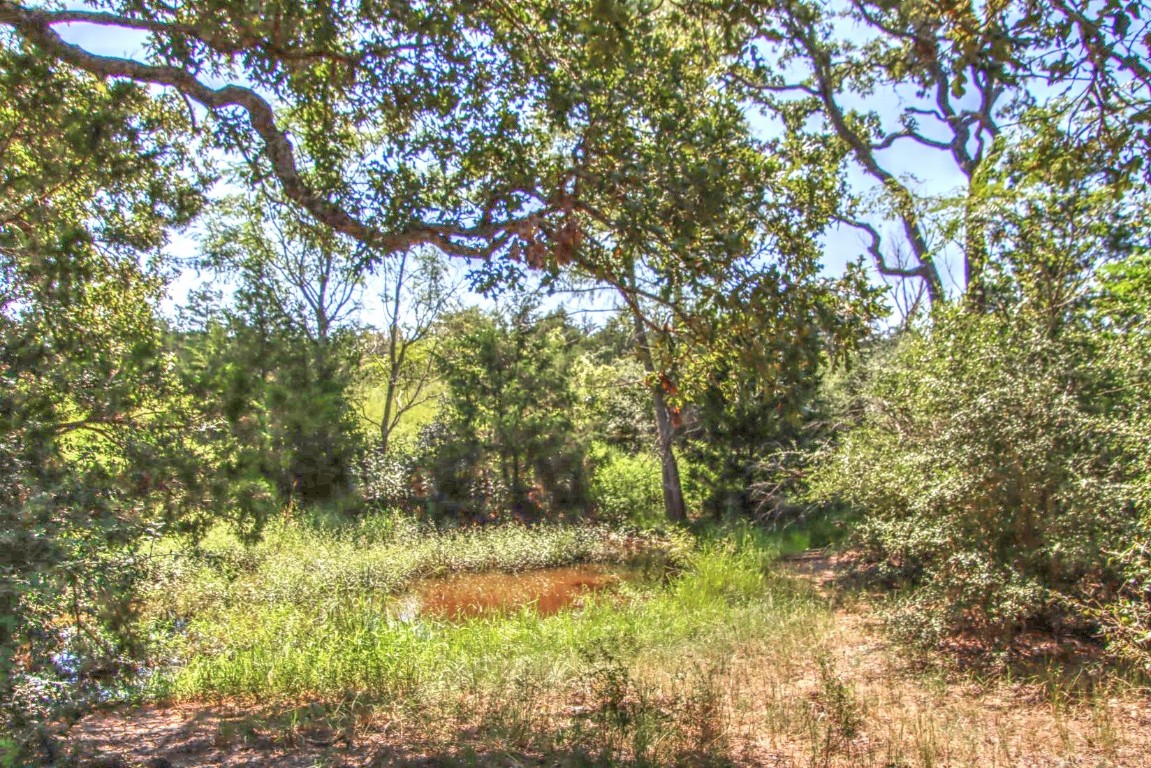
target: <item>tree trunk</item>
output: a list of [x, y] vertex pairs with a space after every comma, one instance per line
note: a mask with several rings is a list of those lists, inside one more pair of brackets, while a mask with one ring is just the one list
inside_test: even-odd
[[[686, 512], [678, 466], [673, 447], [674, 428], [663, 392], [656, 386], [653, 390], [653, 402], [658, 436], [657, 447], [660, 459], [665, 513], [670, 522], [677, 523], [686, 521]], [[647, 374], [655, 374], [655, 367], [648, 341], [647, 330], [634, 304], [632, 310], [635, 332], [636, 349]]]
[[389, 314], [388, 363], [388, 377], [385, 396], [384, 412], [380, 426], [380, 453], [386, 455], [392, 426], [392, 412], [400, 373], [401, 357], [401, 338], [400, 315], [408, 254], [404, 252], [399, 258], [393, 294], [390, 298], [391, 303], [387, 310]]
[[[665, 511], [669, 521], [675, 523], [686, 521], [686, 512], [677, 460], [673, 450], [674, 428], [671, 422], [671, 417], [662, 393], [658, 388], [653, 393], [654, 408], [656, 417], [658, 436], [658, 450], [661, 463], [662, 483]], [[650, 355], [646, 355], [647, 359], [650, 363]]]
[[399, 365], [397, 351], [400, 330], [394, 321], [389, 331], [388, 361], [389, 369], [386, 384], [384, 410], [380, 424], [380, 452], [383, 456], [387, 454], [389, 440], [392, 429], [392, 411], [398, 385]]
[[964, 259], [965, 297], [968, 307], [977, 314], [984, 314], [987, 310], [987, 298], [983, 272], [988, 260], [988, 247], [982, 224], [978, 219], [973, 197], [969, 192], [965, 202], [964, 215], [965, 237]]

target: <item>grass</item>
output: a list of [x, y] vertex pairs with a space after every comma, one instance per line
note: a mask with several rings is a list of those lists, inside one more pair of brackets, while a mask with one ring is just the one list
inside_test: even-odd
[[[741, 540], [716, 538], [693, 548], [681, 538], [635, 540], [600, 528], [509, 528], [410, 537], [411, 531], [332, 534], [287, 524], [254, 550], [231, 551], [209, 541], [211, 567], [201, 565], [179, 589], [166, 582], [153, 595], [155, 615], [172, 614], [201, 597], [197, 610], [186, 613], [178, 651], [188, 662], [160, 682], [168, 696], [253, 695], [268, 697], [410, 696], [422, 690], [490, 682], [531, 672], [546, 675], [546, 685], [565, 684], [587, 670], [588, 659], [604, 653], [632, 662], [644, 657], [681, 654], [702, 642], [712, 648], [730, 650], [742, 642], [787, 630], [799, 617], [810, 618], [814, 603], [791, 590], [768, 590], [770, 551]], [[618, 592], [588, 600], [581, 610], [543, 617], [531, 610], [467, 622], [406, 616], [394, 596], [415, 578], [447, 571], [536, 568], [578, 562], [625, 561], [655, 549], [683, 570], [665, 585], [651, 580], [625, 584]]]
[[[284, 520], [259, 544], [248, 548], [219, 530], [191, 557], [175, 557], [143, 614], [166, 637], [161, 652], [176, 662], [151, 677], [150, 695], [174, 702], [223, 702], [260, 715], [258, 720], [222, 725], [215, 739], [233, 749], [256, 739], [289, 751], [342, 739], [348, 750], [383, 756], [378, 763], [465, 765], [709, 765], [760, 764], [815, 768], [842, 766], [1139, 765], [1151, 754], [1151, 735], [1142, 696], [1115, 684], [1063, 685], [1054, 667], [1044, 680], [971, 680], [937, 665], [925, 667], [876, 630], [866, 599], [832, 601], [779, 561], [810, 543], [807, 532], [771, 534], [747, 525], [705, 527], [693, 533], [635, 535], [600, 528], [514, 527], [435, 533], [383, 516], [341, 528]], [[458, 621], [406, 616], [396, 596], [422, 576], [472, 570], [513, 570], [581, 562], [654, 561], [674, 564], [652, 569], [648, 577], [594, 596], [577, 609], [544, 617], [530, 610]]]
[[[769, 570], [783, 544], [749, 528], [710, 532], [697, 540], [682, 532], [638, 535], [586, 527], [508, 527], [430, 534], [395, 518], [370, 520], [338, 531], [291, 521], [278, 524], [260, 544], [248, 548], [221, 531], [210, 535], [193, 558], [177, 558], [151, 595], [146, 613], [157, 630], [178, 626], [164, 641], [162, 655], [178, 661], [152, 677], [150, 695], [169, 700], [237, 699], [276, 703], [281, 710], [302, 702], [322, 702], [325, 713], [351, 706], [397, 709], [420, 723], [420, 732], [450, 740], [470, 732], [475, 743], [510, 743], [526, 753], [574, 752], [600, 760], [655, 764], [693, 754], [718, 759], [726, 754], [723, 717], [729, 661], [768, 645], [784, 656], [822, 629], [831, 614], [809, 589], [779, 579]], [[396, 596], [417, 578], [453, 571], [536, 568], [578, 562], [629, 562], [641, 566], [662, 562], [645, 577], [586, 600], [580, 609], [544, 617], [531, 610], [458, 622], [404, 615]]]
[[339, 528], [288, 517], [272, 524], [259, 544], [246, 545], [225, 527], [214, 528], [191, 552], [184, 551], [180, 542], [169, 542], [158, 560], [166, 565], [157, 573], [148, 603], [152, 621], [210, 620], [237, 607], [246, 613], [255, 606], [279, 610], [291, 605], [317, 615], [328, 615], [357, 600], [375, 601], [400, 593], [416, 579], [454, 572], [498, 570], [518, 571], [574, 564], [668, 559], [673, 562], [692, 545], [684, 533], [651, 534], [644, 537], [596, 526], [508, 526], [440, 532], [422, 527], [402, 516], [378, 515]]
[[683, 655], [701, 643], [718, 654], [732, 652], [740, 643], [789, 631], [798, 620], [811, 618], [800, 597], [775, 595], [773, 600], [760, 601], [766, 582], [752, 561], [733, 552], [712, 550], [693, 555], [687, 572], [666, 589], [638, 587], [621, 602], [614, 596], [599, 598], [578, 611], [543, 617], [528, 609], [509, 616], [454, 623], [432, 619], [401, 620], [386, 603], [359, 596], [335, 600], [320, 610], [294, 604], [274, 603], [260, 608], [240, 607], [189, 627], [197, 645], [214, 653], [199, 652], [172, 678], [172, 692], [184, 696], [209, 694], [331, 698], [350, 694], [388, 699], [474, 685], [484, 686], [526, 674], [545, 687], [564, 686], [586, 671], [589, 660], [609, 653], [613, 659], [629, 663]]

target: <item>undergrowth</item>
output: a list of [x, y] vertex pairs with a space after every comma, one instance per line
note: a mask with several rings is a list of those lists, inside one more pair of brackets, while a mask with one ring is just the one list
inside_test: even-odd
[[257, 605], [276, 611], [290, 605], [325, 615], [352, 600], [374, 601], [402, 592], [413, 580], [455, 572], [482, 571], [520, 571], [582, 563], [665, 561], [674, 565], [691, 546], [690, 536], [678, 531], [638, 534], [603, 527], [547, 525], [528, 527], [516, 525], [441, 531], [425, 528], [403, 515], [378, 515], [342, 526], [319, 525], [288, 516], [270, 526], [259, 543], [247, 545], [224, 525], [212, 530], [190, 550], [180, 541], [170, 541], [152, 556], [158, 566], [147, 601], [149, 621], [178, 623], [224, 614], [237, 606], [245, 612]]
[[[200, 555], [170, 569], [147, 608], [158, 629], [168, 628], [163, 655], [175, 662], [151, 677], [149, 695], [167, 699], [239, 698], [284, 707], [307, 701], [337, 708], [355, 705], [397, 709], [449, 742], [462, 732], [527, 753], [576, 752], [591, 760], [640, 764], [722, 762], [727, 754], [728, 662], [751, 648], [796, 656], [831, 618], [824, 604], [805, 588], [771, 573], [781, 544], [760, 530], [739, 527], [694, 538], [681, 532], [639, 536], [593, 528], [505, 528], [430, 534], [394, 521], [370, 521], [338, 531], [284, 522], [260, 544], [248, 548], [218, 532], [203, 543]], [[460, 570], [522, 569], [576, 562], [623, 562], [650, 559], [655, 551], [671, 565], [609, 592], [586, 597], [578, 609], [543, 617], [531, 609], [456, 622], [408, 613], [396, 595], [417, 576]]]
[[[874, 634], [864, 618], [836, 606], [778, 560], [812, 543], [802, 528], [772, 533], [751, 525], [699, 525], [692, 532], [638, 533], [599, 528], [505, 527], [437, 532], [386, 516], [343, 526], [286, 519], [272, 528], [263, 542], [249, 546], [217, 530], [191, 555], [172, 542], [153, 553], [165, 565], [140, 617], [152, 629], [160, 664], [147, 679], [145, 696], [199, 706], [219, 701], [236, 714], [211, 736], [218, 749], [294, 750], [324, 743], [347, 757], [377, 756], [364, 765], [527, 766], [783, 765], [810, 768], [1016, 765], [1036, 756], [1089, 757], [1093, 766], [1120, 766], [1151, 750], [1125, 711], [1142, 700], [1136, 693], [1084, 679], [1073, 685], [1062, 667], [1052, 668], [1050, 681], [991, 678], [981, 683], [935, 667], [922, 668], [900, 647]], [[529, 608], [453, 621], [411, 610], [419, 577], [491, 569], [510, 571], [581, 562], [648, 564], [645, 577], [621, 580], [613, 590], [588, 594], [570, 609], [546, 617]]]
[[[215, 590], [214, 600], [189, 616], [173, 650], [187, 662], [160, 682], [164, 692], [184, 697], [207, 694], [277, 696], [408, 695], [444, 684], [455, 686], [513, 677], [527, 670], [546, 676], [549, 686], [578, 677], [589, 650], [607, 648], [630, 659], [679, 653], [703, 642], [713, 651], [787, 630], [795, 621], [812, 617], [812, 601], [789, 589], [768, 588], [770, 551], [739, 540], [713, 540], [690, 550], [682, 541], [674, 556], [681, 571], [664, 586], [652, 582], [626, 583], [613, 593], [589, 598], [580, 610], [544, 617], [529, 609], [511, 615], [457, 623], [407, 613], [403, 602], [392, 598], [414, 575], [497, 567], [516, 568], [625, 558], [628, 550], [602, 530], [560, 529], [505, 529], [401, 541], [388, 536], [380, 546], [365, 545], [363, 537], [285, 530], [270, 539], [259, 560], [228, 580], [219, 567], [210, 580], [201, 569], [188, 593]], [[162, 600], [172, 605], [185, 604], [193, 597], [168, 590]]]

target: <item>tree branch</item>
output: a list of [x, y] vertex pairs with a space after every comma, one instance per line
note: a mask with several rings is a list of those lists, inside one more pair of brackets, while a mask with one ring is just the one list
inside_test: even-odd
[[949, 150], [951, 147], [950, 143], [931, 139], [917, 132], [909, 130], [887, 135], [881, 142], [872, 145], [872, 151], [881, 151], [890, 148], [897, 140], [904, 139], [909, 139], [926, 146], [938, 149]]
[[1051, 0], [1054, 7], [1077, 24], [1083, 44], [1091, 58], [1111, 59], [1137, 79], [1151, 92], [1151, 69], [1136, 56], [1132, 55], [1125, 56], [1119, 53], [1115, 47], [1107, 45], [1099, 24], [1085, 15], [1081, 9], [1075, 7], [1065, 0]]
[[[471, 227], [455, 226], [422, 222], [397, 232], [385, 232], [359, 219], [309, 187], [301, 177], [294, 148], [285, 131], [277, 125], [273, 108], [266, 99], [250, 88], [234, 85], [211, 88], [185, 70], [175, 66], [146, 64], [132, 59], [94, 54], [63, 40], [51, 25], [62, 20], [51, 12], [27, 9], [8, 0], [0, 0], [0, 24], [11, 26], [24, 38], [55, 58], [103, 78], [122, 78], [174, 89], [215, 113], [237, 107], [245, 112], [253, 129], [264, 143], [264, 155], [287, 197], [325, 225], [386, 255], [424, 244], [435, 246], [448, 255], [472, 259], [490, 258], [512, 240], [511, 231], [539, 217], [542, 211], [496, 223], [484, 223]], [[457, 238], [467, 241], [486, 241], [481, 244], [460, 243]], [[152, 26], [162, 22], [138, 22]], [[115, 17], [104, 16], [105, 24]], [[69, 12], [78, 21], [78, 12]]]
[[890, 266], [882, 252], [882, 238], [873, 225], [860, 220], [844, 216], [836, 215], [835, 220], [859, 230], [866, 234], [869, 238], [868, 251], [872, 257], [880, 274], [887, 276], [906, 278], [920, 278], [929, 283], [929, 274], [924, 264], [913, 267]]

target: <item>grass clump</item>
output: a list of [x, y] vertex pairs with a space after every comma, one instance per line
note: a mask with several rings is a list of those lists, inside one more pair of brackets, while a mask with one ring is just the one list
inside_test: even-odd
[[[710, 542], [684, 554], [683, 571], [665, 587], [652, 583], [623, 585], [620, 594], [590, 598], [581, 610], [544, 617], [529, 609], [511, 615], [458, 623], [406, 614], [404, 603], [393, 598], [395, 589], [369, 590], [368, 563], [386, 572], [378, 581], [391, 587], [402, 577], [386, 574], [388, 567], [408, 578], [415, 572], [436, 573], [444, 565], [412, 547], [359, 551], [349, 557], [353, 569], [362, 576], [339, 574], [323, 585], [334, 550], [318, 548], [308, 563], [297, 562], [293, 569], [308, 574], [288, 574], [283, 551], [268, 557], [257, 570], [232, 581], [240, 595], [232, 595], [190, 619], [178, 652], [188, 663], [166, 677], [167, 691], [179, 695], [338, 696], [348, 692], [390, 696], [409, 695], [428, 684], [456, 686], [503, 678], [528, 670], [546, 671], [549, 685], [569, 681], [587, 666], [582, 660], [595, 649], [610, 648], [628, 658], [673, 654], [705, 640], [711, 648], [729, 648], [789, 623], [802, 605], [810, 612], [809, 598], [769, 591], [762, 553], [731, 542]], [[495, 552], [486, 561], [467, 552], [478, 544], [510, 541], [508, 552], [521, 552], [522, 537], [539, 536], [543, 545], [599, 534], [552, 531], [539, 532], [507, 531], [450, 536], [465, 552], [459, 562], [471, 567], [487, 562], [515, 567]], [[581, 561], [608, 557], [606, 540], [592, 546], [582, 541]], [[556, 562], [548, 553], [536, 553], [531, 562]], [[429, 551], [438, 553], [448, 542], [438, 540]], [[298, 579], [308, 580], [304, 589], [289, 590], [286, 585], [300, 586]], [[398, 565], [388, 562], [389, 554], [399, 558]]]

